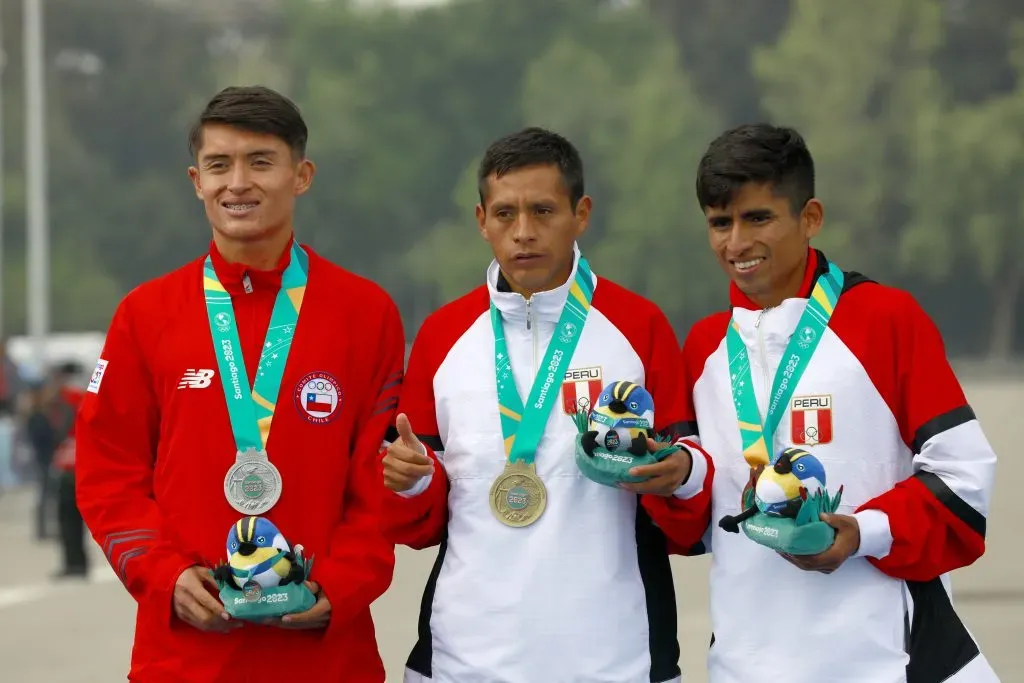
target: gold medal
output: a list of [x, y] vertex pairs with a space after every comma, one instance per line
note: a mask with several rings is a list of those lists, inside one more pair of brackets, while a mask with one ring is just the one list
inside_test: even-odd
[[535, 522], [545, 510], [547, 494], [545, 486], [536, 473], [535, 463], [527, 464], [520, 460], [514, 463], [507, 463], [505, 469], [495, 480], [490, 490], [490, 504], [492, 511], [499, 521], [511, 527], [525, 527]]

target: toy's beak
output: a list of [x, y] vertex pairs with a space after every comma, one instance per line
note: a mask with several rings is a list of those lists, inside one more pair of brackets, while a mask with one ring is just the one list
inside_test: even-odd
[[257, 549], [256, 545], [250, 542], [241, 542], [238, 552], [243, 556], [249, 556], [253, 554]]

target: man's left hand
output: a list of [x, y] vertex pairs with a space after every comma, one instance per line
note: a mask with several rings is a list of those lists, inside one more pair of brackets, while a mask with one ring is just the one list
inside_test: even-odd
[[[635, 467], [630, 470], [630, 475], [640, 477], [650, 477], [641, 483], [623, 483], [620, 487], [638, 494], [651, 494], [663, 496], [671, 496], [688, 478], [692, 465], [692, 456], [686, 448], [682, 448], [676, 452], [669, 455], [659, 462], [653, 464]], [[648, 442], [649, 451], [654, 452], [663, 448], [665, 444], [659, 444], [649, 437]]]
[[285, 615], [279, 619], [275, 619], [264, 622], [268, 625], [277, 626], [282, 628], [300, 630], [326, 628], [330, 621], [331, 605], [325, 594], [320, 591], [319, 585], [311, 581], [306, 581], [305, 584], [313, 594], [318, 596], [314, 605], [308, 610], [303, 612]]
[[820, 519], [834, 528], [836, 533], [832, 546], [821, 553], [814, 555], [799, 556], [782, 553], [779, 554], [797, 567], [806, 571], [816, 571], [826, 574], [830, 574], [840, 567], [848, 558], [858, 551], [860, 544], [860, 533], [858, 521], [854, 516], [822, 513]]

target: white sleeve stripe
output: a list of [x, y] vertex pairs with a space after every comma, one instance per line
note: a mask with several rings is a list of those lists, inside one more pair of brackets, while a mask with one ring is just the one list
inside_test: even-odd
[[946, 430], [928, 440], [919, 454], [914, 457], [913, 467], [915, 476], [949, 509], [979, 534], [984, 535], [986, 518], [989, 510], [995, 471], [996, 457], [977, 420], [971, 420]]
[[692, 460], [691, 470], [687, 479], [682, 485], [673, 492], [674, 497], [684, 500], [690, 499], [700, 494], [704, 489], [704, 483], [708, 470], [707, 455], [691, 440], [676, 442], [690, 452]]

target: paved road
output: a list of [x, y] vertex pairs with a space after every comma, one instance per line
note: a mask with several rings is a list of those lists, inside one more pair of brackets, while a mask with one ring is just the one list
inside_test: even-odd
[[[56, 548], [31, 540], [29, 520], [32, 492], [18, 492], [0, 497], [0, 543], [5, 555], [0, 571], [0, 679], [14, 683], [102, 683], [124, 681], [133, 630], [134, 605], [94, 549], [96, 571], [89, 581], [53, 585], [46, 578], [57, 566]], [[1024, 480], [1024, 461], [1017, 455], [1013, 437], [1024, 396], [1024, 383], [970, 384], [967, 392], [1002, 459], [989, 526], [989, 549], [982, 561], [954, 575], [954, 599], [965, 622], [979, 639], [985, 652], [1005, 683], [1024, 681], [1024, 585], [1021, 569], [1024, 553], [1010, 523], [1019, 513], [1011, 508], [1015, 498], [1008, 482]], [[417, 610], [421, 589], [436, 553], [399, 550], [396, 576], [390, 590], [373, 606], [381, 650], [388, 669], [389, 681], [399, 681], [402, 664], [415, 635]], [[705, 559], [673, 559], [680, 615], [679, 634], [687, 683], [704, 683], [704, 655], [709, 635]]]

